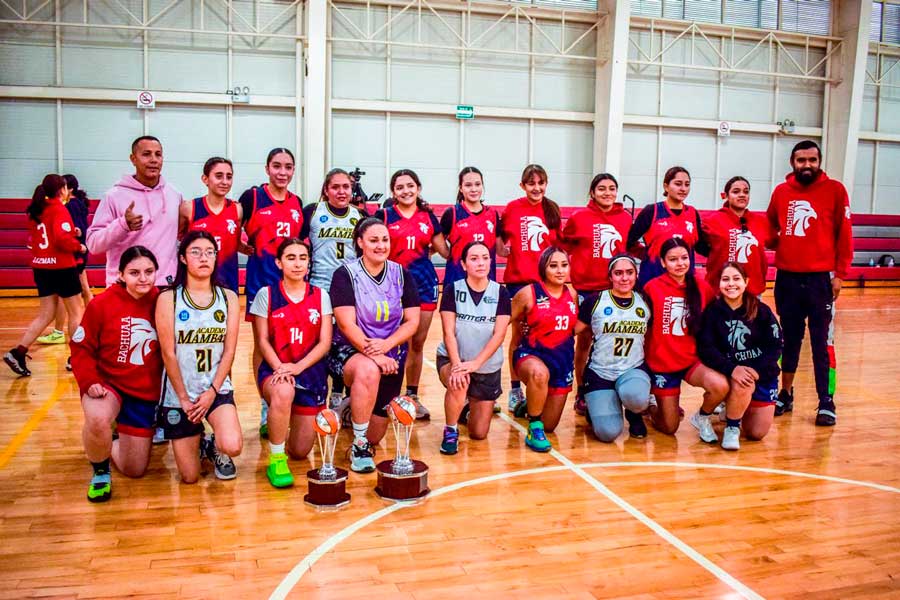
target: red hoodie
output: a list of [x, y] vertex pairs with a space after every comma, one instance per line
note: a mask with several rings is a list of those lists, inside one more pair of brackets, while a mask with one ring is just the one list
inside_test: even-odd
[[567, 221], [562, 233], [564, 245], [570, 254], [571, 278], [574, 289], [581, 291], [597, 291], [611, 288], [608, 274], [609, 261], [612, 257], [625, 252], [629, 233], [632, 223], [632, 216], [625, 211], [621, 203], [614, 203], [608, 212], [602, 211], [593, 200], [585, 208], [575, 211]]
[[156, 299], [159, 293], [155, 287], [140, 299], [133, 298], [121, 284], [114, 284], [91, 301], [87, 306], [80, 324], [70, 342], [72, 369], [82, 394], [86, 394], [91, 385], [98, 383], [109, 386], [140, 399], [155, 402], [159, 401], [162, 372], [162, 361], [154, 319]]
[[776, 267], [781, 270], [796, 272], [834, 272], [836, 277], [843, 279], [847, 277], [853, 255], [853, 246], [850, 208], [848, 195], [842, 183], [831, 179], [822, 171], [816, 181], [806, 187], [796, 181], [793, 173], [788, 174], [785, 181], [777, 186], [773, 192], [767, 213], [768, 219], [779, 235], [775, 258]]
[[743, 225], [739, 216], [725, 205], [716, 212], [704, 218], [702, 224], [710, 249], [706, 266], [706, 279], [713, 289], [718, 289], [722, 269], [725, 263], [731, 261], [739, 263], [746, 269], [749, 280], [747, 291], [758, 296], [766, 290], [766, 277], [768, 265], [765, 250], [775, 242], [776, 236], [764, 214], [747, 210], [744, 214], [745, 221]]
[[75, 227], [68, 211], [58, 198], [53, 198], [48, 200], [38, 222], [29, 219], [30, 233], [30, 247], [33, 253], [32, 268], [55, 270], [76, 267], [76, 261], [75, 254], [81, 249], [81, 243], [76, 236]]
[[[652, 318], [645, 339], [645, 357], [647, 366], [655, 373], [671, 373], [690, 368], [699, 361], [695, 337], [689, 333], [686, 320], [689, 314], [685, 299], [685, 283], [679, 284], [666, 272], [650, 281], [644, 286], [644, 292], [650, 302]], [[703, 279], [695, 279], [701, 294], [701, 311], [715, 298], [714, 292]], [[701, 314], [691, 315], [693, 319], [700, 320]]]
[[557, 243], [559, 229], [550, 230], [545, 222], [542, 203], [532, 204], [526, 196], [509, 202], [501, 217], [501, 230], [503, 239], [509, 243], [509, 254], [504, 275], [504, 283], [522, 284], [541, 281], [538, 272], [538, 261], [543, 250]]

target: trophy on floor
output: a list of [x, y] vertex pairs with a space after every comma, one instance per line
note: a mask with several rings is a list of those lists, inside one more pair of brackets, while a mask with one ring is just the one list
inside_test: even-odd
[[305, 503], [320, 510], [337, 509], [346, 506], [350, 501], [350, 495], [346, 492], [347, 470], [334, 467], [334, 459], [337, 437], [340, 427], [340, 419], [337, 413], [330, 409], [325, 409], [317, 414], [314, 420], [314, 428], [317, 434], [318, 443], [322, 460], [322, 466], [318, 469], [312, 469], [307, 472], [308, 492], [304, 497]]
[[392, 501], [414, 501], [424, 498], [430, 492], [427, 481], [428, 467], [424, 462], [410, 458], [410, 447], [411, 435], [416, 413], [415, 404], [408, 396], [401, 396], [392, 400], [387, 408], [397, 443], [396, 453], [393, 459], [380, 462], [376, 467], [377, 473], [377, 482], [376, 493], [384, 499]]

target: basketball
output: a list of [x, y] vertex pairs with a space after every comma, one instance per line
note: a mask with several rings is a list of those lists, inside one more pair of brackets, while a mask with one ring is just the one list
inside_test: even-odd
[[340, 429], [340, 419], [335, 411], [330, 409], [325, 409], [317, 414], [314, 423], [314, 428], [317, 433], [321, 435], [329, 435], [336, 434]]
[[391, 415], [403, 425], [412, 425], [416, 417], [416, 409], [411, 397], [403, 395], [393, 399], [390, 403]]

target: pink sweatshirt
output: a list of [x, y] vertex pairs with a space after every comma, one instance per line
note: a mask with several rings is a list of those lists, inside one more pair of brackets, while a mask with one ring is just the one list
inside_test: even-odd
[[[106, 285], [111, 285], [117, 280], [120, 256], [128, 248], [135, 245], [145, 246], [156, 256], [159, 266], [156, 281], [156, 285], [165, 285], [167, 276], [174, 277], [176, 268], [179, 207], [183, 195], [162, 178], [154, 188], [149, 188], [137, 181], [133, 175], [124, 175], [104, 196], [87, 231], [86, 245], [91, 253], [106, 253]], [[124, 214], [133, 200], [134, 204], [133, 212], [143, 216], [143, 228], [137, 231], [129, 231]]]

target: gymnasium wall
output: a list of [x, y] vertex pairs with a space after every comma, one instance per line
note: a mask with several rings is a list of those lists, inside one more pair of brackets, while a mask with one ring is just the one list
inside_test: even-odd
[[[58, 51], [53, 27], [0, 24], [0, 86], [61, 86], [78, 99], [0, 98], [0, 197], [27, 196], [44, 172], [74, 171], [92, 196], [99, 195], [128, 168], [128, 142], [145, 131], [163, 139], [166, 153], [165, 176], [188, 196], [201, 193], [200, 169], [205, 158], [220, 153], [235, 159], [235, 191], [264, 180], [264, 155], [274, 145], [293, 148], [300, 164], [304, 54], [295, 37], [305, 29], [303, 10], [275, 0], [235, 1], [230, 14], [223, 0], [85, 2], [61, 0], [60, 20], [127, 24], [162, 12], [153, 27], [223, 31], [253, 27], [270, 35], [225, 36], [210, 33], [150, 32], [141, 31], [62, 27]], [[498, 204], [519, 194], [518, 178], [524, 163], [539, 162], [550, 171], [549, 195], [564, 205], [583, 204], [592, 172], [595, 72], [598, 38], [589, 12], [569, 12], [566, 23], [558, 15], [498, 20], [498, 15], [445, 9], [402, 10], [402, 6], [335, 2], [330, 8], [327, 166], [364, 169], [366, 192], [385, 192], [390, 172], [402, 167], [414, 168], [423, 179], [425, 198], [441, 204], [454, 199], [458, 169], [471, 163], [484, 170], [487, 201]], [[822, 139], [827, 83], [771, 75], [792, 72], [795, 64], [817, 65], [826, 49], [801, 43], [770, 44], [710, 31], [677, 36], [690, 20], [770, 26], [771, 1], [748, 13], [744, 2], [631, 2], [620, 184], [639, 206], [659, 199], [661, 174], [674, 163], [687, 167], [693, 175], [692, 203], [704, 209], [718, 206], [721, 186], [731, 175], [742, 174], [751, 180], [753, 207], [764, 208], [772, 188], [785, 177], [790, 147], [802, 138]], [[852, 203], [855, 212], [899, 213], [900, 193], [889, 166], [900, 164], [900, 86], [900, 68], [888, 71], [897, 57], [872, 55], [868, 70], [888, 72], [880, 86], [867, 83]], [[819, 35], [824, 31], [803, 31], [804, 24], [820, 28], [828, 3], [793, 2], [783, 14], [779, 29]], [[154, 111], [141, 111], [121, 96], [143, 88], [176, 93], [184, 102], [158, 104]], [[251, 88], [251, 104], [232, 104], [222, 93], [236, 85]], [[29, 1], [33, 19], [54, 21], [54, 4]], [[453, 117], [455, 104], [474, 104], [477, 118], [467, 122]], [[740, 69], [768, 74], [720, 71], [724, 58], [745, 57]], [[460, 38], [482, 35], [482, 50], [459, 51]], [[736, 124], [728, 137], [717, 136], [714, 124], [723, 120]], [[778, 133], [776, 121], [794, 120], [794, 134]], [[668, 28], [648, 25], [649, 16], [668, 17]], [[0, 5], [0, 19], [15, 19], [10, 3]], [[725, 14], [697, 12], [707, 4], [726, 7]], [[826, 74], [827, 60], [810, 73], [816, 78]], [[293, 189], [301, 190], [300, 165]]]

